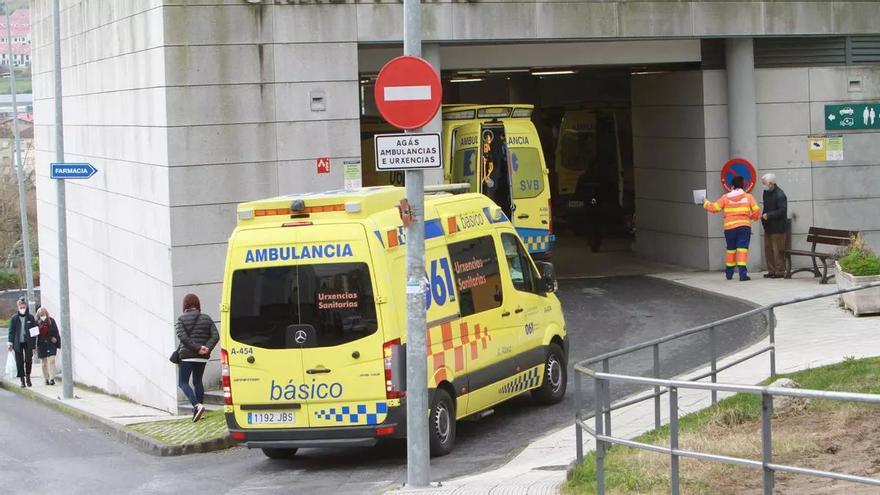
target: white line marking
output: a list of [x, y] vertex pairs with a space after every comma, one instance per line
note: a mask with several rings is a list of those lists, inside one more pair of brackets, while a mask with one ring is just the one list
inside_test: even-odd
[[427, 100], [431, 100], [431, 86], [427, 85], [422, 86], [390, 86], [384, 88], [384, 97], [385, 101], [404, 101]]

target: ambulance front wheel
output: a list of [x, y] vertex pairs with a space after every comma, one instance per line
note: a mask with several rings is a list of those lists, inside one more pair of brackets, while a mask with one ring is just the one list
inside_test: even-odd
[[429, 424], [430, 452], [433, 457], [438, 457], [447, 455], [453, 450], [456, 434], [456, 421], [455, 417], [454, 404], [450, 396], [445, 390], [438, 388], [434, 393], [430, 409]]
[[532, 392], [533, 398], [544, 404], [555, 404], [561, 401], [564, 397], [567, 385], [567, 371], [563, 352], [559, 345], [551, 342], [548, 347], [547, 356], [545, 359], [545, 364], [543, 380], [541, 386]]
[[271, 459], [281, 460], [286, 459], [292, 459], [295, 455], [298, 449], [296, 448], [263, 448], [261, 449], [265, 456]]

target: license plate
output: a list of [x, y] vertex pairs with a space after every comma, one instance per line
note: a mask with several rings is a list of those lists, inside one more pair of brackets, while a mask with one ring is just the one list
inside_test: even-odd
[[582, 208], [586, 205], [584, 201], [575, 201], [573, 200], [568, 202], [568, 206], [571, 208]]
[[266, 424], [291, 424], [295, 423], [295, 416], [293, 411], [274, 411], [272, 412], [247, 412], [247, 423], [251, 425]]

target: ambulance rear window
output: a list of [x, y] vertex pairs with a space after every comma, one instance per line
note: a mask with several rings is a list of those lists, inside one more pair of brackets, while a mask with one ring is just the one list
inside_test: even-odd
[[[369, 269], [365, 263], [334, 263], [261, 268], [238, 270], [233, 273], [230, 313], [230, 337], [238, 343], [269, 349], [329, 347], [357, 340], [375, 333], [378, 327]], [[303, 329], [308, 337], [297, 342], [296, 333]]]

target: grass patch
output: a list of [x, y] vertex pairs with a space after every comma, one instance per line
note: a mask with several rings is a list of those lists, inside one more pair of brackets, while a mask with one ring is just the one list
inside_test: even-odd
[[[863, 422], [874, 425], [880, 408], [853, 403], [830, 401], [812, 401], [795, 411], [785, 412], [785, 416], [774, 419], [773, 432], [774, 461], [828, 470], [822, 456], [836, 454], [841, 446], [829, 446], [834, 432], [845, 432], [848, 424]], [[760, 460], [760, 426], [761, 404], [760, 395], [738, 394], [720, 401], [717, 405], [680, 418], [680, 446], [684, 449]], [[669, 488], [669, 456], [628, 447], [614, 446], [607, 452], [605, 460], [606, 488], [607, 493], [667, 493]], [[880, 357], [862, 359], [848, 358], [836, 364], [780, 376], [791, 379], [808, 389], [880, 394]], [[743, 493], [744, 485], [725, 486], [737, 479], [751, 479], [760, 486], [760, 471], [718, 463], [681, 459], [680, 471], [683, 493]], [[565, 494], [591, 494], [596, 492], [595, 452], [591, 452], [563, 488]], [[669, 444], [668, 426], [639, 435], [636, 441], [665, 446]], [[844, 448], [856, 443], [860, 437], [856, 435], [852, 442], [840, 441]], [[769, 379], [761, 384], [766, 385], [776, 379]], [[875, 450], [874, 444], [865, 447]]]
[[0, 327], [9, 329], [8, 328], [9, 324], [9, 319], [0, 319]]
[[[16, 94], [27, 94], [32, 92], [32, 82], [30, 78], [20, 78], [23, 76], [16, 74]], [[0, 94], [11, 94], [9, 78], [0, 80]]]
[[177, 420], [159, 421], [129, 425], [131, 429], [157, 440], [167, 445], [181, 445], [210, 440], [225, 436], [228, 432], [223, 411], [208, 411], [198, 423], [194, 423], [188, 418]]

